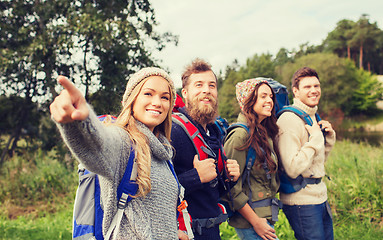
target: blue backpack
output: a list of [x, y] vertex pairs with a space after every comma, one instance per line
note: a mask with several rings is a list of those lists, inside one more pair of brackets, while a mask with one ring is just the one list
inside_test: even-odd
[[[301, 175], [294, 179], [288, 176], [284, 170], [283, 168], [279, 170], [280, 184], [280, 188], [279, 190], [280, 192], [288, 194], [296, 192], [304, 188], [309, 184], [318, 184], [321, 182], [321, 178], [305, 178]], [[278, 117], [285, 112], [291, 112], [295, 114], [301, 118], [305, 123], [311, 126], [312, 126], [313, 122], [311, 118], [307, 113], [300, 109], [290, 105], [291, 106], [286, 106], [281, 109], [277, 114], [277, 118]], [[317, 113], [316, 112], [315, 116], [318, 123], [321, 119]], [[325, 132], [322, 133], [325, 134]]]
[[[90, 239], [103, 240], [102, 227], [103, 216], [104, 214], [103, 207], [100, 196], [100, 188], [98, 175], [89, 171], [80, 163], [78, 171], [79, 175], [79, 184], [76, 195], [73, 214], [73, 230], [72, 239], [79, 240], [86, 240]], [[123, 212], [127, 205], [132, 199], [132, 197], [137, 193], [138, 187], [136, 183], [137, 173], [137, 165], [135, 161], [135, 152], [132, 147], [125, 172], [117, 190], [118, 206], [118, 210], [112, 221], [111, 225], [107, 232], [105, 239], [110, 239], [112, 233], [115, 228], [117, 232], [121, 223]], [[181, 187], [176, 176], [172, 163], [168, 160], [169, 167], [177, 181], [179, 187]], [[112, 116], [103, 115], [98, 117], [101, 121], [108, 119], [114, 120], [116, 119]], [[180, 190], [182, 193], [182, 188]]]
[[[286, 86], [285, 86], [277, 81], [276, 81], [271, 78], [258, 77], [254, 79], [261, 80], [266, 80], [273, 90], [275, 94], [276, 98], [275, 112], [277, 113], [285, 106], [289, 105], [288, 92]], [[215, 124], [218, 128], [221, 134], [222, 138], [223, 138], [227, 135], [227, 131], [230, 126], [230, 125], [226, 119], [220, 116], [218, 116], [215, 121]]]
[[[73, 216], [73, 232], [72, 239], [90, 239], [93, 237], [98, 240], [104, 239], [102, 232], [103, 210], [100, 195], [100, 188], [98, 175], [87, 170], [80, 164], [78, 172], [79, 174], [79, 184], [76, 195]], [[131, 150], [127, 166], [122, 180], [118, 187], [117, 194], [119, 201], [119, 209], [121, 206], [122, 212], [126, 205], [132, 199], [129, 195], [135, 195], [138, 189], [136, 182], [135, 184], [136, 174], [136, 164], [134, 160], [135, 156], [134, 150], [132, 148]], [[110, 234], [116, 226], [119, 226], [121, 219], [116, 221], [116, 225], [111, 227]]]
[[[310, 116], [305, 112], [295, 107], [291, 106], [289, 102], [288, 95], [287, 87], [271, 78], [258, 77], [257, 80], [266, 80], [273, 90], [276, 98], [275, 111], [277, 118], [284, 112], [291, 112], [295, 114], [301, 118], [308, 125], [312, 126], [313, 122]], [[301, 176], [299, 176], [295, 179], [288, 177], [282, 167], [279, 171], [281, 185], [279, 190], [284, 193], [292, 193], [298, 191], [303, 188], [307, 186], [307, 184], [318, 184], [321, 179], [313, 178], [304, 178]], [[218, 127], [223, 135], [224, 136], [227, 134], [229, 125], [226, 120], [220, 117], [214, 122]], [[318, 114], [316, 112], [316, 119], [318, 123], [321, 120]]]

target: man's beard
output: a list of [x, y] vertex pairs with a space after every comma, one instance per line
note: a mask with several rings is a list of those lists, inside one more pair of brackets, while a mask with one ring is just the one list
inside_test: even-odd
[[[200, 124], [208, 124], [214, 122], [216, 118], [218, 115], [218, 103], [216, 99], [214, 99], [211, 95], [207, 95], [205, 94], [203, 95], [199, 95], [190, 100], [191, 99], [187, 99], [187, 111], [190, 117]], [[209, 99], [211, 104], [203, 104], [201, 107], [201, 100], [206, 98], [207, 98]]]

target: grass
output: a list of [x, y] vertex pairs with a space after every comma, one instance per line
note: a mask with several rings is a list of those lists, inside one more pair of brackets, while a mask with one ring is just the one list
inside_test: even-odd
[[25, 154], [22, 156], [15, 156], [6, 162], [1, 170], [0, 179], [0, 220], [0, 239], [71, 239], [71, 226], [73, 201], [78, 178], [75, 169], [66, 167], [66, 164], [58, 160], [54, 152], [44, 153], [41, 151], [36, 151], [38, 152]]
[[[330, 156], [326, 165], [326, 170], [332, 181], [325, 179], [328, 190], [329, 201], [332, 208], [334, 225], [334, 231], [335, 239], [383, 239], [383, 161], [383, 151], [381, 147], [374, 147], [364, 143], [358, 144], [346, 140], [337, 142]], [[293, 232], [287, 220], [282, 211], [280, 211], [279, 220], [275, 226], [276, 231], [279, 238], [284, 240], [295, 239]], [[222, 240], [239, 239], [236, 235], [235, 230], [226, 223], [220, 225]]]
[[[7, 239], [71, 239], [71, 229], [73, 201], [77, 182], [76, 169], [66, 168], [64, 164], [48, 153], [38, 152], [28, 156], [29, 160], [25, 157], [16, 157], [6, 163], [2, 170], [0, 178], [0, 240]], [[325, 180], [328, 187], [329, 202], [332, 208], [334, 219], [334, 229], [335, 239], [383, 239], [383, 192], [382, 188], [383, 182], [383, 149], [362, 143], [358, 144], [346, 140], [337, 142], [330, 156], [326, 166], [327, 172], [331, 177], [331, 181]], [[292, 231], [282, 211], [280, 211], [279, 221], [275, 226], [278, 237], [284, 240], [295, 239]], [[222, 240], [238, 239], [234, 229], [224, 222], [220, 227]]]
[[7, 239], [19, 240], [32, 239], [36, 240], [65, 239], [71, 239], [71, 230], [72, 212], [70, 208], [55, 213], [36, 218], [28, 216], [20, 216], [15, 220], [9, 220], [3, 217], [5, 216], [0, 217], [0, 240]]
[[334, 226], [336, 239], [383, 239], [383, 192], [382, 188], [383, 182], [383, 164], [381, 160], [383, 157], [383, 150], [379, 147], [373, 147], [364, 143], [357, 144], [346, 141], [341, 141], [331, 154], [330, 161], [327, 165], [327, 171], [331, 176], [332, 180], [327, 182], [330, 206], [331, 205], [335, 220]]

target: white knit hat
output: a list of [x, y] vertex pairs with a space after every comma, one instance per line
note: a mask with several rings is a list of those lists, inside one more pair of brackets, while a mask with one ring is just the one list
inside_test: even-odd
[[173, 107], [174, 105], [175, 100], [176, 96], [176, 93], [173, 81], [172, 80], [168, 74], [163, 70], [159, 68], [155, 67], [148, 67], [140, 70], [131, 76], [129, 80], [128, 81], [125, 92], [123, 98], [122, 104], [124, 105], [134, 89], [140, 82], [147, 78], [151, 76], [159, 76], [168, 81], [169, 82], [170, 90], [172, 93], [173, 97], [173, 101], [172, 101], [170, 106]]

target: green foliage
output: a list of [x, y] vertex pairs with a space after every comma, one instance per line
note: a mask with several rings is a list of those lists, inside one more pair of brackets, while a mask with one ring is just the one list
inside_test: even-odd
[[381, 83], [377, 80], [376, 76], [372, 76], [371, 73], [361, 70], [357, 71], [358, 76], [357, 78], [359, 87], [354, 91], [351, 105], [355, 108], [353, 109], [351, 113], [356, 114], [373, 114], [377, 112], [377, 107], [376, 105], [377, 101], [381, 100], [383, 95], [383, 88]]
[[71, 233], [72, 229], [72, 217], [73, 213], [71, 207], [64, 210], [44, 217], [35, 219], [33, 218], [20, 216], [17, 220], [10, 221], [4, 217], [0, 215], [0, 240], [12, 239], [15, 240], [23, 240], [28, 239], [32, 240], [59, 239], [71, 239], [72, 235]]
[[77, 176], [74, 168], [68, 169], [64, 163], [57, 160], [55, 151], [47, 153], [38, 150], [36, 153], [29, 154], [27, 153], [22, 156], [15, 156], [9, 161], [5, 163], [0, 176], [0, 185], [2, 186], [0, 190], [0, 202], [4, 202], [7, 200], [9, 204], [13, 204], [19, 206], [27, 206], [36, 204], [40, 202], [44, 202], [51, 203], [74, 189], [74, 187], [77, 183]]
[[[279, 219], [275, 226], [276, 233], [279, 239], [288, 240], [293, 240], [295, 239], [293, 230], [289, 224], [287, 219], [282, 210], [280, 210], [278, 218]], [[239, 240], [239, 238], [236, 233], [234, 228], [230, 226], [227, 222], [225, 222], [220, 225], [220, 233], [222, 240]]]
[[[23, 98], [13, 95], [8, 97], [4, 96], [0, 96], [0, 117], [1, 121], [0, 122], [0, 135], [8, 134], [12, 133], [14, 129], [16, 129], [18, 125], [22, 124], [26, 126], [26, 130], [29, 130], [29, 134], [32, 136], [37, 134], [37, 129], [39, 118], [39, 112], [37, 111], [37, 107], [35, 103], [29, 102], [29, 103]], [[28, 118], [21, 118], [24, 116], [28, 116]]]
[[338, 22], [336, 28], [328, 34], [327, 38], [322, 42], [323, 51], [335, 53], [340, 57], [346, 57], [353, 60], [360, 68], [364, 68], [377, 74], [383, 74], [383, 68], [382, 54], [383, 44], [383, 31], [378, 27], [377, 23], [371, 23], [369, 19], [368, 15], [362, 15], [358, 21], [356, 22], [350, 20], [344, 19]]
[[[324, 52], [334, 53], [343, 58], [348, 57], [348, 50], [353, 52], [348, 46], [348, 39], [351, 37], [352, 33], [352, 29], [354, 28], [355, 22], [354, 22], [350, 20], [344, 19], [340, 21], [337, 24], [336, 28], [328, 34], [327, 38], [324, 40], [322, 44], [324, 48]], [[355, 51], [352, 53], [355, 54]]]
[[[79, 40], [75, 45], [83, 54], [83, 61], [80, 67], [81, 71], [81, 83], [87, 86], [86, 91], [86, 97], [95, 108], [96, 112], [115, 114], [120, 111], [120, 101], [125, 89], [128, 76], [137, 70], [143, 67], [156, 65], [155, 60], [150, 54], [155, 51], [160, 51], [165, 47], [167, 43], [173, 43], [177, 44], [178, 38], [170, 33], [166, 32], [162, 34], [155, 31], [155, 27], [157, 24], [153, 10], [148, 0], [119, 1], [101, 0], [102, 1], [89, 2], [76, 1], [68, 19], [69, 28], [73, 30]], [[97, 92], [91, 96], [88, 90], [92, 87], [96, 88]], [[100, 81], [94, 81], [95, 78]]]
[[346, 59], [337, 57], [335, 54], [316, 53], [307, 55], [300, 58], [296, 59], [294, 63], [287, 63], [282, 68], [282, 83], [291, 88], [291, 78], [294, 72], [300, 68], [306, 66], [315, 69], [318, 73], [321, 83], [322, 94], [319, 106], [319, 111], [322, 113], [328, 113], [340, 108], [346, 115], [357, 109], [352, 103], [354, 92], [360, 89], [358, 78], [359, 76], [358, 72], [354, 64], [350, 61]]
[[[383, 234], [383, 191], [381, 187], [383, 183], [383, 165], [381, 161], [383, 154], [381, 147], [373, 147], [363, 143], [358, 144], [347, 141], [338, 141], [334, 147], [326, 164], [326, 172], [331, 177], [331, 181], [325, 180], [328, 187], [328, 195], [334, 218], [334, 229], [335, 239], [383, 239]], [[40, 209], [38, 214], [21, 216], [14, 220], [8, 219], [9, 211], [16, 207], [8, 202], [22, 202], [18, 200], [10, 199], [8, 195], [0, 200], [0, 239], [70, 239], [71, 233], [72, 210], [77, 178], [74, 170], [67, 170], [57, 162], [51, 158], [50, 153], [43, 157], [35, 157], [40, 169], [46, 164], [51, 164], [50, 171], [55, 173], [45, 174], [46, 179], [57, 178], [49, 181], [54, 184], [44, 183], [49, 189], [53, 185], [65, 192], [65, 196], [48, 190], [43, 198], [37, 190], [28, 192], [27, 198], [50, 203], [51, 204]], [[13, 164], [19, 167], [11, 167], [18, 170], [11, 173], [4, 173], [0, 174], [0, 184], [7, 187], [15, 178], [17, 171], [30, 175], [29, 181], [33, 181], [33, 175], [38, 175], [40, 179], [42, 174], [38, 173], [36, 167], [25, 164], [32, 161], [14, 159]], [[280, 210], [279, 219], [275, 226], [279, 239], [287, 240], [294, 239], [292, 231], [284, 214]], [[228, 240], [238, 239], [234, 229], [224, 222], [220, 227], [222, 240]], [[25, 181], [18, 181], [19, 187], [23, 188], [23, 184], [28, 185]], [[28, 196], [33, 194], [39, 195], [40, 197]], [[50, 195], [56, 195], [62, 198], [55, 198]], [[19, 194], [13, 197], [19, 198]], [[61, 172], [59, 176], [57, 172]]]
[[381, 147], [373, 147], [364, 143], [358, 144], [352, 143], [348, 141], [337, 142], [331, 154], [327, 164], [326, 169], [331, 178], [331, 181], [327, 181], [329, 201], [332, 208], [335, 221], [334, 225], [335, 231], [335, 239], [379, 239], [383, 238], [382, 224], [383, 220], [383, 191], [382, 187], [383, 181], [383, 165], [381, 161], [383, 154]]
[[[36, 149], [36, 139], [38, 135], [38, 129], [39, 121], [41, 118], [41, 113], [38, 109], [37, 104], [30, 101], [30, 99], [12, 95], [8, 97], [4, 96], [0, 96], [0, 117], [1, 121], [0, 126], [0, 135], [3, 136], [0, 141], [0, 150], [1, 154], [0, 163], [0, 168], [8, 155], [10, 156], [15, 153], [21, 153], [26, 149], [31, 150]], [[23, 146], [18, 146], [17, 142], [22, 138], [26, 144]]]
[[[379, 147], [373, 147], [364, 143], [356, 144], [346, 140], [337, 142], [332, 151], [326, 164], [326, 172], [331, 177], [331, 181], [326, 180], [328, 191], [329, 202], [331, 206], [333, 215], [335, 239], [383, 239], [383, 190], [381, 186], [383, 185], [383, 165], [381, 161], [383, 157], [383, 150]], [[279, 216], [279, 220], [275, 225], [276, 232], [279, 238], [285, 240], [295, 239], [294, 234], [284, 214], [280, 211]], [[239, 239], [236, 235], [235, 230], [226, 223], [223, 223], [220, 227], [222, 239]]]
[[1, 31], [0, 38], [0, 44], [2, 51], [0, 55], [0, 70], [1, 88], [3, 92], [14, 93], [37, 102], [38, 97], [47, 96], [56, 84], [52, 77], [53, 71], [68, 73], [71, 66], [66, 61], [71, 54], [68, 48], [71, 44], [70, 34], [65, 30], [65, 16], [69, 6], [69, 2], [64, 0], [54, 1], [1, 1], [2, 5], [0, 27]]
[[220, 228], [220, 235], [222, 240], [239, 240], [239, 238], [236, 233], [234, 228], [230, 226], [227, 222], [225, 222], [221, 224], [219, 228]]
[[[14, 152], [20, 139], [27, 136], [29, 142], [38, 139], [42, 141], [36, 141], [30, 148], [38, 148], [40, 142], [43, 149], [50, 149], [58, 142], [56, 133], [50, 136], [38, 130], [43, 129], [53, 132], [47, 121], [43, 119], [40, 127], [40, 114], [48, 111], [48, 106], [51, 98], [57, 96], [56, 90], [57, 82], [55, 78], [59, 74], [68, 76], [73, 81], [78, 80], [84, 86], [86, 99], [93, 105], [96, 111], [101, 114], [106, 113], [115, 115], [119, 112], [121, 98], [129, 75], [142, 67], [156, 65], [156, 60], [151, 54], [156, 51], [160, 51], [169, 43], [177, 44], [178, 37], [168, 32], [162, 33], [156, 31], [155, 27], [157, 23], [154, 12], [148, 0], [119, 1], [115, 0], [79, 1], [70, 1], [62, 0], [52, 1], [14, 0], [16, 1], [0, 0], [1, 9], [0, 16], [0, 94], [11, 97], [1, 99], [2, 105], [0, 112], [2, 119], [6, 119], [5, 124], [1, 124], [0, 128], [12, 137], [2, 146], [0, 160], [0, 167], [6, 158]], [[9, 104], [8, 100], [16, 99]]]
[[235, 85], [239, 82], [245, 80], [245, 79], [240, 72], [239, 72], [232, 71], [227, 74], [227, 77], [219, 91], [219, 112], [221, 116], [225, 118], [230, 122], [234, 122], [236, 119], [240, 111], [240, 109], [236, 99], [235, 90]]

